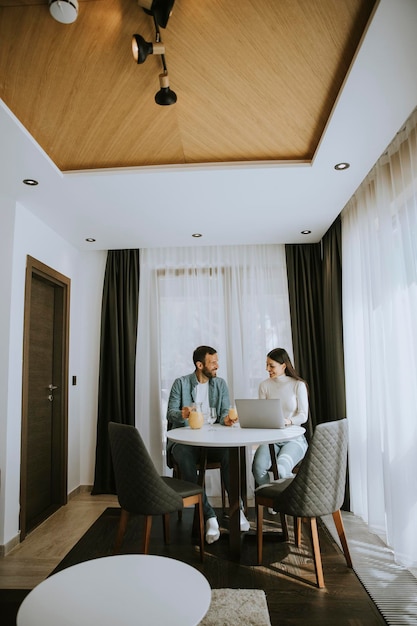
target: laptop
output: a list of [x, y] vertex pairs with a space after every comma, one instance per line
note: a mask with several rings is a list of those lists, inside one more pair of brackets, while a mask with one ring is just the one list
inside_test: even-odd
[[236, 399], [235, 402], [238, 414], [239, 422], [241, 428], [262, 428], [266, 429], [281, 428], [285, 428], [285, 419], [283, 415], [280, 399]]

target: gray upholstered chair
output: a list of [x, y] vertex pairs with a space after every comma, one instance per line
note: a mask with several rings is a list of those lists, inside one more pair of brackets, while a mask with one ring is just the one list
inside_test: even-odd
[[260, 489], [255, 494], [255, 501], [257, 521], [257, 550], [258, 564], [262, 563], [263, 542], [262, 538], [263, 516], [263, 506], [271, 507], [281, 514], [285, 538], [288, 538], [285, 515], [291, 515], [294, 519], [295, 544], [299, 547], [301, 539], [301, 519], [309, 522], [317, 584], [320, 588], [324, 587], [324, 582], [317, 526], [317, 517], [332, 514], [348, 567], [353, 567], [345, 534], [340, 508], [344, 500], [347, 460], [347, 419], [317, 425], [311, 443], [295, 477], [283, 480]]
[[204, 557], [204, 524], [202, 500], [203, 491], [201, 486], [190, 482], [168, 477], [163, 477], [159, 475], [142, 439], [137, 429], [133, 426], [110, 422], [108, 427], [111, 452], [118, 500], [121, 507], [120, 520], [113, 553], [119, 552], [126, 531], [129, 514], [139, 514], [145, 516], [145, 523], [142, 548], [144, 555], [149, 552], [150, 537], [153, 515], [163, 515], [164, 542], [169, 544], [169, 532], [170, 514], [191, 505], [195, 506], [198, 523], [200, 554], [201, 561]]

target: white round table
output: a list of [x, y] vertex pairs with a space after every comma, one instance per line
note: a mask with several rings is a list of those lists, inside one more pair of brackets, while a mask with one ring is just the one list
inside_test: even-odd
[[261, 444], [265, 444], [288, 441], [298, 437], [305, 433], [305, 428], [293, 425], [280, 429], [241, 428], [238, 424], [232, 427], [223, 426], [218, 423], [213, 426], [204, 425], [201, 429], [192, 429], [189, 427], [184, 427], [172, 429], [167, 432], [167, 437], [172, 441], [188, 445], [208, 447], [241, 447], [249, 445]]
[[[304, 427], [292, 425], [281, 429], [269, 429], [241, 428], [238, 424], [232, 427], [228, 427], [218, 424], [212, 426], [205, 425], [200, 429], [192, 429], [188, 427], [181, 427], [169, 430], [166, 436], [173, 442], [205, 448], [210, 447], [229, 447], [230, 475], [229, 514], [229, 538], [230, 548], [233, 555], [240, 558], [241, 548], [240, 517], [240, 499], [242, 494], [242, 485], [246, 471], [243, 466], [245, 457], [244, 450], [247, 445], [265, 444], [288, 441], [303, 435], [305, 431]], [[243, 488], [246, 489], [246, 480]]]
[[196, 569], [178, 560], [155, 555], [116, 555], [91, 560], [67, 568], [43, 581], [26, 596], [17, 614], [17, 626], [145, 626], [167, 624], [171, 626], [196, 626], [207, 612], [211, 599], [211, 590], [207, 579]]

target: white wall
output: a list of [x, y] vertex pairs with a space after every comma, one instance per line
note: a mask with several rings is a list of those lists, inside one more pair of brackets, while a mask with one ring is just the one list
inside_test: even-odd
[[0, 197], [1, 218], [0, 239], [0, 291], [1, 295], [0, 302], [0, 470], [1, 474], [0, 479], [0, 544], [2, 539], [5, 504], [7, 494], [6, 467], [8, 456], [8, 430], [7, 426], [9, 374], [9, 347], [11, 288], [14, 222], [15, 216], [14, 206], [8, 198]]
[[[6, 544], [18, 535], [19, 525], [20, 453], [23, 331], [26, 256], [30, 255], [71, 279], [69, 398], [69, 408], [68, 491], [72, 490], [82, 483], [92, 483], [95, 445], [95, 429], [97, 412], [98, 367], [101, 306], [101, 298], [106, 252], [80, 252], [68, 243], [19, 204], [15, 209], [7, 204], [7, 200], [0, 199], [2, 222], [0, 234], [1, 265], [2, 269], [0, 284], [2, 296], [0, 308], [0, 338], [2, 347], [0, 357], [0, 447], [1, 489], [0, 512], [0, 545]], [[71, 385], [73, 375], [77, 376], [77, 386]]]
[[[78, 252], [78, 280], [72, 283], [71, 334], [76, 328], [77, 336], [76, 341], [71, 341], [70, 359], [69, 414], [78, 418], [69, 423], [69, 440], [70, 449], [73, 440], [73, 453], [79, 452], [79, 467], [74, 464], [69, 466], [68, 487], [69, 492], [81, 485], [93, 485], [95, 456], [97, 416], [98, 378], [101, 322], [101, 309], [104, 274], [107, 255], [107, 251], [96, 251], [92, 252]], [[75, 374], [77, 378], [77, 385], [72, 387], [72, 378]]]

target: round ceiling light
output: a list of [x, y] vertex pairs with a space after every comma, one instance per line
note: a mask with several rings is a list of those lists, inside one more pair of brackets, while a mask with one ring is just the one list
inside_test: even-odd
[[348, 169], [350, 166], [350, 164], [346, 162], [340, 162], [334, 166], [334, 169], [340, 171]]
[[29, 186], [34, 186], [38, 185], [38, 181], [37, 181], [34, 179], [23, 179], [23, 183]]
[[50, 13], [55, 20], [61, 23], [68, 24], [73, 23], [77, 19], [78, 13], [78, 0], [49, 0], [49, 7]]

